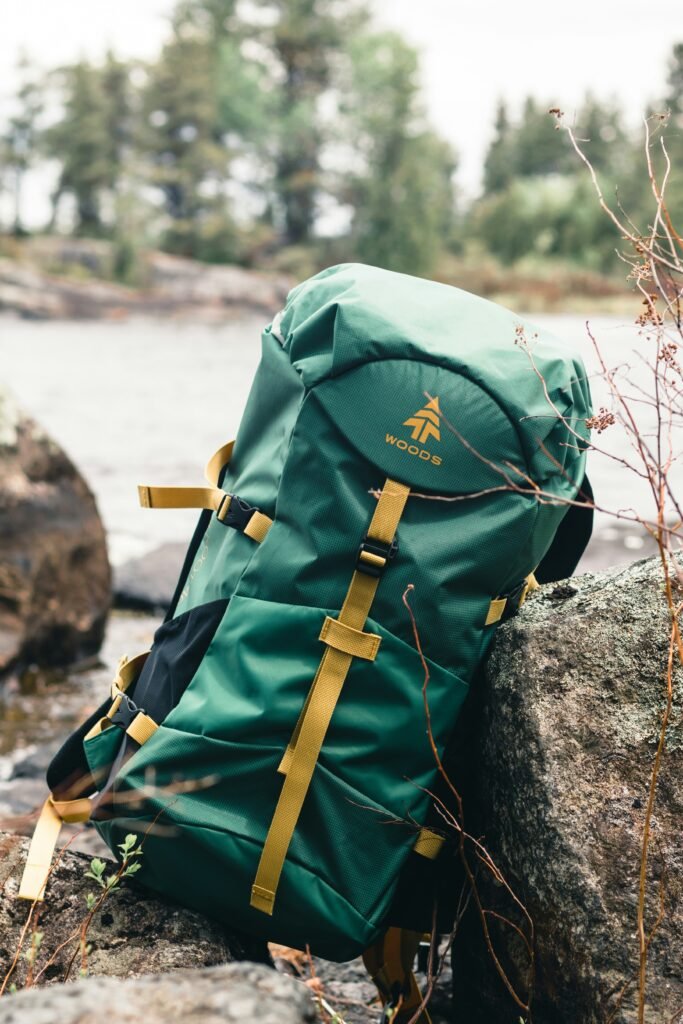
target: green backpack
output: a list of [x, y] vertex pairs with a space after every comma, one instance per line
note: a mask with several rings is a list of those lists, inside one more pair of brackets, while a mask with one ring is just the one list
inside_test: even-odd
[[[434, 749], [444, 750], [476, 670], [489, 649], [499, 622], [519, 606], [583, 482], [590, 399], [584, 368], [575, 352], [490, 302], [448, 286], [360, 265], [342, 265], [323, 272], [292, 290], [285, 309], [264, 332], [262, 358], [236, 440], [213, 456], [203, 488], [140, 488], [141, 504], [151, 508], [203, 508], [171, 606], [149, 652], [122, 662], [110, 696], [58, 752], [47, 774], [51, 793], [33, 839], [21, 896], [40, 899], [61, 822], [90, 819], [113, 852], [129, 832], [144, 841], [139, 881], [244, 932], [342, 961], [369, 950], [366, 959], [389, 1000], [393, 989], [382, 974], [384, 937], [399, 879], [415, 858], [436, 858], [447, 836], [443, 828], [426, 827], [437, 771]], [[573, 569], [586, 536], [574, 530], [554, 551], [554, 572]], [[395, 961], [412, 957], [411, 942], [393, 934]], [[405, 1006], [414, 992], [402, 978]]]

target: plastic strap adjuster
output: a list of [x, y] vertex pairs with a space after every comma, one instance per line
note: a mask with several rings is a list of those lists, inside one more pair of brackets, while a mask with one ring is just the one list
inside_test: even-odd
[[[216, 512], [217, 517], [224, 525], [229, 526], [241, 532], [243, 532], [253, 516], [259, 510], [254, 506], [252, 506], [244, 500], [235, 495], [226, 494]], [[229, 500], [229, 506], [226, 512], [223, 511], [226, 500]]]
[[121, 694], [122, 698], [116, 710], [113, 714], [107, 716], [112, 724], [120, 728], [125, 732], [139, 713], [144, 711], [144, 709], [139, 708], [132, 699], [125, 694]]
[[357, 558], [356, 569], [374, 578], [381, 577], [388, 564], [395, 556], [398, 549], [398, 540], [396, 535], [390, 544], [373, 539], [366, 535], [359, 548]]

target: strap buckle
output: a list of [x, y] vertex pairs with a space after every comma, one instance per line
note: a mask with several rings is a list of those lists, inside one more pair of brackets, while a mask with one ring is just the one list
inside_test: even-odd
[[132, 722], [140, 712], [144, 713], [144, 709], [139, 708], [132, 699], [124, 693], [117, 709], [112, 716], [107, 716], [112, 724], [121, 728], [124, 732], [128, 729]]
[[[225, 525], [243, 532], [251, 519], [258, 509], [236, 495], [226, 494], [222, 500], [216, 512], [217, 518]], [[230, 502], [227, 512], [223, 513], [223, 509], [226, 499]]]
[[523, 578], [509, 593], [502, 595], [506, 600], [506, 605], [500, 620], [504, 622], [515, 616], [518, 612], [529, 588], [528, 578]]
[[380, 578], [389, 563], [395, 556], [398, 550], [398, 539], [395, 535], [390, 544], [371, 538], [366, 534], [359, 547], [356, 564], [356, 569], [374, 578]]

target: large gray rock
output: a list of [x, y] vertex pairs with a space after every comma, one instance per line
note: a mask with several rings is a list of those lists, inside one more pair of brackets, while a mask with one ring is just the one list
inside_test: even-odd
[[[203, 916], [170, 903], [126, 882], [106, 899], [88, 931], [87, 940], [91, 948], [87, 960], [87, 974], [124, 977], [225, 963], [248, 955], [255, 959], [267, 957], [263, 944], [243, 942]], [[45, 900], [40, 909], [39, 927], [43, 937], [36, 972], [40, 969], [60, 945], [78, 932], [86, 915], [86, 895], [98, 892], [97, 884], [84, 875], [91, 863], [88, 857], [66, 851], [51, 876]], [[0, 980], [4, 977], [11, 964], [31, 903], [16, 898], [29, 842], [17, 836], [0, 833]], [[71, 940], [58, 955], [43, 977], [45, 981], [61, 981], [79, 942]], [[21, 990], [28, 966], [22, 958], [13, 978]], [[80, 963], [78, 958], [71, 977], [77, 976]]]
[[[485, 844], [529, 910], [535, 926], [535, 983], [533, 987], [534, 1024], [635, 1023], [638, 955], [636, 914], [642, 839], [649, 783], [665, 700], [665, 675], [670, 632], [659, 561], [653, 558], [609, 575], [580, 577], [562, 585], [544, 587], [529, 600], [518, 617], [501, 628], [469, 724], [476, 782], [465, 807], [467, 824], [475, 834], [485, 833]], [[652, 939], [649, 955], [646, 1022], [683, 1022], [683, 708], [680, 671], [676, 672], [676, 699], [657, 794], [647, 884], [646, 929], [654, 927], [662, 898], [664, 915]], [[471, 913], [456, 942], [455, 965], [457, 999], [469, 1024], [517, 1021], [520, 1015], [492, 967], [476, 913]], [[495, 948], [521, 994], [530, 980], [516, 932], [489, 916]], [[500, 886], [489, 884], [479, 872], [484, 905], [521, 923], [520, 917]]]
[[317, 1017], [312, 997], [303, 985], [266, 967], [245, 963], [152, 976], [136, 980], [90, 979], [56, 988], [30, 990], [0, 1000], [0, 1024], [92, 1024], [106, 1020], [108, 1024], [166, 1024], [176, 1020], [189, 1024], [311, 1024]]
[[15, 664], [65, 665], [99, 650], [110, 601], [111, 577], [103, 528], [92, 493], [66, 454], [30, 419], [22, 413], [8, 392], [0, 389], [0, 674]]

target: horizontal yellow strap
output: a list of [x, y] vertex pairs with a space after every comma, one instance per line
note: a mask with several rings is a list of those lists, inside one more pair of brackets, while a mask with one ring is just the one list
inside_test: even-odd
[[[218, 510], [227, 495], [224, 491], [218, 488], [206, 487], [170, 487], [138, 485], [138, 491], [140, 504], [142, 508], [161, 509], [175, 509], [190, 508]], [[226, 500], [225, 505], [230, 505]]]
[[428, 859], [436, 859], [441, 851], [445, 841], [444, 837], [426, 828], [422, 828], [419, 833], [413, 847], [414, 852]]
[[149, 716], [141, 711], [135, 717], [126, 730], [126, 733], [136, 742], [142, 745], [148, 741], [158, 728], [157, 723]]
[[273, 523], [272, 519], [263, 513], [257, 510], [253, 514], [244, 529], [244, 534], [256, 542], [261, 543], [265, 538]]
[[19, 891], [19, 898], [30, 900], [43, 900], [45, 887], [50, 870], [52, 860], [63, 822], [82, 822], [89, 819], [91, 812], [91, 804], [87, 797], [71, 801], [53, 801], [51, 796], [44, 804], [31, 840]]
[[328, 616], [324, 620], [319, 639], [329, 646], [353, 656], [371, 661], [375, 660], [382, 638], [377, 634], [367, 633], [349, 626], [337, 619], [333, 619]]
[[90, 818], [92, 807], [90, 800], [86, 797], [68, 801], [60, 801], [50, 798], [50, 802], [62, 821], [69, 823], [78, 823], [86, 821]]
[[486, 626], [497, 623], [503, 617], [507, 603], [507, 598], [498, 598], [491, 601], [485, 621]]

